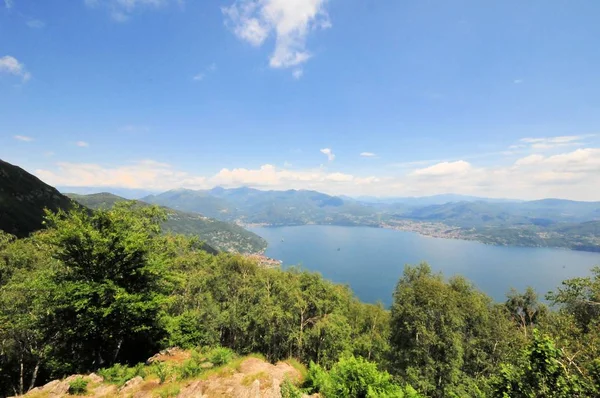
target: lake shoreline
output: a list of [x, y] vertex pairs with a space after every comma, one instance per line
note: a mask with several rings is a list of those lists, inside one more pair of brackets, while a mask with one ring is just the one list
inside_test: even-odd
[[[295, 224], [241, 223], [239, 225], [245, 228], [276, 228], [306, 226], [310, 225], [325, 226], [352, 227], [367, 227], [371, 228], [393, 230], [414, 233], [424, 237], [476, 242], [491, 246], [506, 247], [545, 248], [558, 249], [579, 252], [600, 253], [600, 246], [596, 246], [592, 248], [584, 247], [582, 248], [563, 245], [564, 246], [533, 244], [526, 244], [504, 243], [496, 241], [492, 241], [473, 230], [468, 231], [473, 235], [465, 235], [465, 229], [441, 223], [432, 223], [406, 220], [404, 220], [393, 225], [386, 223], [376, 224], [378, 225], [368, 224], [361, 225], [357, 224], [350, 225], [342, 224], [319, 224], [315, 223]], [[263, 253], [269, 248], [268, 247], [261, 252]]]

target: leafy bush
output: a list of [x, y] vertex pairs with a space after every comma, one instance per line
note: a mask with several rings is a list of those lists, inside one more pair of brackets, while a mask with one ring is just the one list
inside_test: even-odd
[[182, 379], [190, 378], [198, 376], [203, 370], [200, 361], [192, 357], [191, 359], [185, 361], [179, 370], [179, 374]]
[[301, 390], [293, 384], [290, 380], [286, 378], [282, 383], [280, 387], [281, 397], [284, 398], [301, 398], [303, 394]]
[[71, 395], [83, 395], [87, 393], [87, 385], [90, 382], [82, 377], [79, 377], [69, 383], [69, 387], [68, 392]]
[[170, 370], [167, 364], [166, 364], [162, 362], [158, 361], [153, 364], [153, 369], [154, 373], [158, 376], [160, 384], [164, 383], [168, 377], [170, 373]]
[[334, 366], [328, 374], [321, 366], [311, 363], [308, 374], [307, 381], [307, 385], [311, 392], [320, 392], [325, 398], [360, 398], [364, 397], [369, 398], [416, 398], [419, 396], [411, 389], [407, 389], [406, 393], [399, 385], [393, 383], [391, 376], [386, 372], [379, 371], [376, 364], [365, 360], [361, 358], [356, 358], [352, 356], [342, 357]]
[[235, 354], [231, 349], [222, 347], [217, 347], [210, 351], [208, 355], [208, 360], [216, 366], [220, 366], [228, 363], [234, 358]]
[[129, 367], [125, 365], [120, 364], [116, 364], [112, 367], [99, 370], [98, 374], [103, 377], [106, 382], [119, 386], [123, 386], [126, 382], [132, 379], [137, 376], [144, 378], [146, 375], [145, 365], [141, 363], [133, 367]]
[[327, 389], [331, 381], [329, 374], [319, 365], [311, 361], [309, 367], [307, 375], [304, 384], [308, 391], [312, 393], [319, 393]]

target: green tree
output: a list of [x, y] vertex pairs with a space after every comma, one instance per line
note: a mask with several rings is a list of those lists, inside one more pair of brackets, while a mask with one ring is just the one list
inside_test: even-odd
[[576, 364], [567, 361], [561, 350], [557, 348], [551, 338], [534, 330], [533, 340], [529, 347], [525, 349], [520, 363], [516, 365], [503, 365], [499, 374], [494, 381], [493, 388], [493, 396], [501, 398], [563, 398], [596, 396], [592, 386], [584, 381]]
[[156, 239], [159, 233], [159, 225], [166, 215], [157, 207], [135, 207], [129, 203], [120, 203], [110, 210], [99, 210], [92, 213], [82, 209], [47, 215], [48, 230], [43, 239], [54, 248], [53, 255], [61, 265], [51, 279], [55, 287], [51, 299], [52, 311], [46, 319], [48, 328], [59, 334], [57, 357], [70, 360], [63, 363], [65, 370], [86, 370], [112, 364], [118, 360], [133, 361], [142, 359], [156, 348], [156, 343], [162, 333], [161, 320], [166, 291], [165, 276], [167, 272], [164, 255], [157, 250]]
[[487, 388], [487, 379], [494, 371], [510, 347], [508, 330], [509, 324], [505, 314], [496, 308], [489, 297], [478, 291], [465, 278], [455, 277], [446, 282], [441, 274], [433, 274], [426, 263], [414, 267], [407, 266], [397, 285], [391, 311], [390, 359], [392, 372], [425, 394], [434, 397], [459, 396], [483, 396]]

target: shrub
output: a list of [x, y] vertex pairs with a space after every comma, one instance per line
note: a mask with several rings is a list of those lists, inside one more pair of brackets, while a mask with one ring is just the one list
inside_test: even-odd
[[235, 356], [234, 352], [230, 349], [222, 347], [217, 347], [210, 351], [208, 355], [208, 360], [216, 366], [220, 366], [226, 364], [232, 360]]
[[68, 392], [71, 395], [83, 395], [87, 393], [87, 389], [88, 381], [82, 377], [78, 377], [69, 383], [69, 387]]
[[116, 364], [112, 367], [99, 370], [98, 374], [103, 377], [106, 382], [119, 386], [123, 386], [126, 382], [133, 378], [137, 376], [144, 378], [146, 375], [146, 370], [144, 364], [141, 363], [133, 367], [129, 367], [125, 365], [120, 364]]
[[179, 370], [179, 374], [182, 379], [190, 378], [198, 376], [203, 370], [200, 363], [196, 358], [192, 357], [191, 359], [185, 361]]
[[328, 373], [318, 365], [311, 362], [306, 381], [309, 392], [318, 392], [326, 398], [389, 398], [418, 397], [412, 388], [407, 388], [406, 392], [398, 385], [394, 384], [390, 375], [386, 372], [379, 371], [376, 364], [354, 356], [347, 356], [339, 360]]
[[154, 372], [158, 376], [160, 384], [164, 383], [168, 377], [170, 373], [170, 371], [169, 367], [165, 363], [158, 361], [153, 364], [153, 368]]
[[284, 398], [302, 398], [303, 393], [302, 392], [299, 388], [294, 385], [290, 380], [286, 378], [282, 383], [280, 387], [281, 397]]

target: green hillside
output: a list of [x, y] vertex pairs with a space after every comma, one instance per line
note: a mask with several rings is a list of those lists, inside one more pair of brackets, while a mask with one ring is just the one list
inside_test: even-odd
[[0, 160], [0, 229], [11, 234], [22, 237], [42, 228], [44, 209], [55, 211], [59, 209], [70, 209], [73, 205], [72, 201], [67, 197], [61, 194], [54, 188], [48, 185], [19, 167]]
[[[208, 245], [217, 250], [222, 251], [244, 253], [254, 253], [262, 251], [266, 248], [266, 242], [259, 236], [237, 225], [202, 216], [198, 214], [181, 212], [170, 208], [166, 208], [168, 219], [162, 226], [164, 231], [197, 236]], [[100, 193], [87, 195], [67, 194], [72, 199], [87, 207], [94, 209], [103, 208], [109, 210], [115, 203], [128, 200], [109, 193]]]

